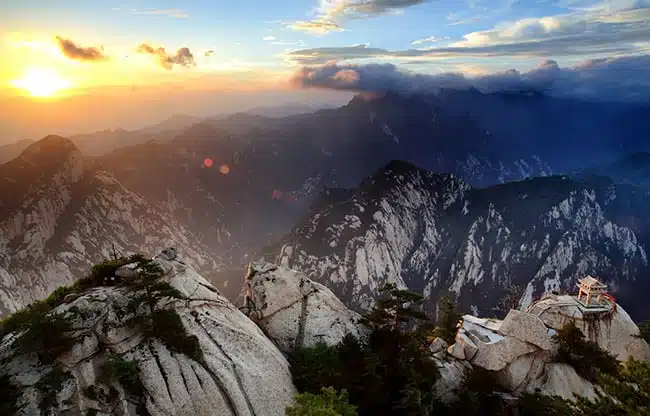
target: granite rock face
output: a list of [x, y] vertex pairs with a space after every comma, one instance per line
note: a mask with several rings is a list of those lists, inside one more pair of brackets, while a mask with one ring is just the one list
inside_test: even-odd
[[[124, 286], [96, 287], [57, 307], [53, 312], [61, 315], [73, 326], [70, 335], [74, 341], [72, 348], [57, 356], [53, 363], [43, 364], [35, 354], [17, 355], [12, 353], [14, 343], [20, 334], [14, 333], [5, 335], [0, 348], [0, 357], [8, 363], [1, 370], [21, 393], [17, 400], [20, 415], [41, 414], [41, 408], [49, 414], [86, 414], [91, 411], [101, 415], [135, 415], [139, 405], [152, 415], [280, 415], [292, 401], [295, 393], [287, 360], [256, 324], [244, 315], [191, 267], [183, 262], [174, 251], [167, 250], [152, 260], [165, 272], [162, 278], [183, 295], [181, 299], [164, 298], [156, 307], [174, 311], [179, 317], [188, 336], [196, 337], [202, 353], [200, 359], [177, 351], [158, 338], [145, 335], [138, 325], [127, 325], [129, 305], [135, 295]], [[141, 397], [134, 397], [121, 382], [105, 379], [103, 369], [110, 355], [137, 363], [137, 376], [142, 386]]]
[[334, 345], [341, 342], [347, 333], [363, 340], [369, 330], [361, 324], [361, 315], [348, 309], [328, 288], [309, 279], [303, 273], [263, 262], [255, 262], [250, 264], [246, 282], [250, 287], [257, 322], [271, 339], [284, 351], [289, 351], [297, 345], [304, 346], [312, 346], [319, 342]]

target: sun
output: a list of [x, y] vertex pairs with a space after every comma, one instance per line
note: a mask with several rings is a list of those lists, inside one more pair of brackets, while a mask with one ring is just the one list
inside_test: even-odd
[[21, 79], [12, 81], [12, 84], [16, 87], [24, 90], [34, 97], [53, 97], [59, 92], [70, 87], [70, 82], [60, 77], [55, 70], [44, 68], [29, 68]]

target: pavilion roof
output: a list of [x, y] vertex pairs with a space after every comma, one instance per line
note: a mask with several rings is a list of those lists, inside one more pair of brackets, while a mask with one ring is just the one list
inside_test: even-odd
[[584, 278], [578, 280], [578, 286], [583, 287], [585, 287], [591, 289], [604, 289], [608, 286], [602, 283], [597, 279], [589, 275]]

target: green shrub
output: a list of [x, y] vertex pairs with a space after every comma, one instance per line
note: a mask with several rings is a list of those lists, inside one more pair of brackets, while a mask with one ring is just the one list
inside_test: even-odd
[[106, 278], [114, 276], [117, 269], [125, 265], [133, 263], [139, 263], [140, 266], [149, 262], [142, 255], [137, 254], [127, 257], [123, 257], [116, 259], [110, 259], [94, 265], [91, 269], [89, 276], [81, 281], [80, 282], [80, 286], [84, 289], [103, 284]]
[[47, 303], [43, 301], [38, 301], [23, 308], [4, 318], [1, 323], [2, 331], [2, 336], [15, 331], [27, 329], [34, 321], [36, 321], [43, 318], [51, 309]]
[[578, 411], [575, 415], [584, 416], [646, 416], [650, 414], [650, 363], [630, 359], [625, 365], [621, 366], [618, 376], [610, 374], [599, 374], [598, 383], [603, 392], [597, 391], [597, 398], [593, 400], [578, 398], [577, 405]]
[[197, 337], [193, 335], [189, 336], [178, 314], [173, 310], [166, 309], [154, 311], [152, 315], [152, 325], [148, 336], [159, 339], [173, 352], [184, 354], [198, 362], [202, 362], [203, 354]]
[[597, 343], [586, 339], [583, 333], [572, 321], [563, 326], [552, 338], [559, 343], [558, 351], [555, 357], [555, 361], [566, 363], [572, 366], [580, 376], [590, 381], [595, 382], [599, 373], [613, 375], [617, 375], [619, 366], [615, 357], [608, 352], [599, 347]]
[[296, 397], [296, 404], [286, 409], [286, 416], [356, 416], [356, 407], [348, 403], [348, 395], [346, 391], [339, 392], [331, 387], [324, 387], [318, 395], [311, 393], [298, 394]]
[[29, 316], [31, 320], [26, 323], [26, 331], [19, 336], [12, 346], [15, 353], [21, 354], [37, 353], [41, 361], [46, 364], [52, 363], [56, 357], [70, 349], [75, 342], [68, 334], [71, 329], [71, 323], [61, 314], [50, 313], [48, 314], [35, 313]]
[[444, 340], [450, 345], [454, 343], [457, 332], [457, 325], [462, 316], [461, 314], [457, 312], [455, 303], [451, 298], [447, 297], [440, 298], [438, 317], [433, 334], [434, 337], [439, 337]]
[[136, 396], [141, 396], [143, 391], [142, 384], [139, 377], [138, 364], [136, 360], [126, 360], [119, 356], [111, 354], [112, 355], [108, 355], [102, 368], [102, 381], [106, 382], [115, 381], [122, 385], [127, 392]]
[[446, 407], [446, 414], [453, 415], [473, 416], [499, 414], [505, 414], [506, 410], [503, 401], [496, 393], [502, 390], [498, 384], [494, 373], [476, 366], [467, 374], [465, 379], [457, 392], [457, 400]]
[[571, 402], [558, 396], [553, 396], [543, 395], [539, 393], [522, 393], [517, 404], [517, 409], [520, 415], [531, 416], [569, 416], [575, 414], [575, 410]]
[[[138, 254], [129, 257], [125, 257], [115, 260], [107, 260], [93, 266], [89, 275], [77, 281], [70, 286], [61, 286], [56, 289], [44, 300], [37, 301], [20, 310], [17, 311], [6, 317], [0, 323], [0, 337], [12, 332], [28, 328], [32, 323], [41, 320], [53, 309], [62, 304], [66, 296], [70, 294], [80, 293], [86, 290], [106, 284], [105, 278], [114, 275], [115, 271], [120, 267], [127, 264], [138, 262], [145, 265], [149, 263], [143, 256]], [[145, 275], [148, 279], [150, 273], [147, 271]], [[149, 266], [149, 270], [155, 266]]]

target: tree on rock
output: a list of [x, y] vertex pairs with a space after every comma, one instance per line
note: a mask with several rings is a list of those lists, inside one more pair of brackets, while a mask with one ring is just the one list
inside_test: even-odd
[[560, 344], [555, 359], [557, 361], [566, 363], [572, 366], [580, 376], [590, 381], [595, 382], [599, 373], [601, 373], [615, 376], [618, 372], [618, 363], [615, 357], [607, 351], [602, 349], [597, 343], [586, 339], [581, 330], [571, 321], [563, 326], [552, 338]]
[[457, 328], [458, 322], [461, 319], [462, 315], [457, 312], [455, 302], [449, 297], [442, 297], [440, 300], [438, 317], [436, 327], [433, 333], [435, 337], [439, 337], [446, 341], [449, 344], [453, 344], [458, 330]]
[[380, 296], [370, 313], [365, 316], [366, 322], [374, 329], [401, 329], [410, 323], [428, 321], [428, 317], [419, 309], [415, 306], [422, 304], [423, 296], [419, 294], [406, 290], [398, 289], [394, 283], [388, 283], [379, 290]]

